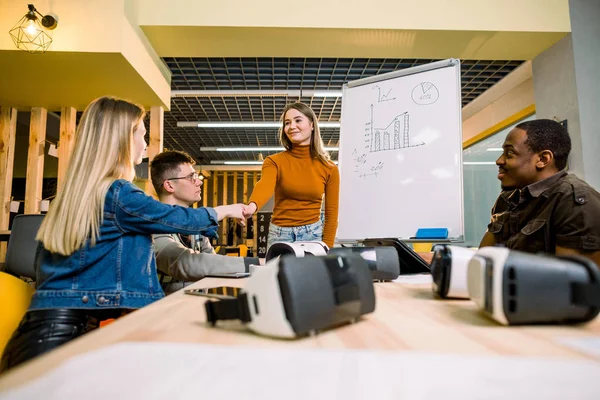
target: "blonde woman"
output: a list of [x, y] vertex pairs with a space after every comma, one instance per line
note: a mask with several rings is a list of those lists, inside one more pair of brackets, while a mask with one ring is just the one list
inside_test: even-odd
[[73, 151], [64, 184], [51, 205], [37, 236], [43, 247], [37, 257], [37, 287], [28, 311], [4, 351], [0, 370], [5, 370], [56, 347], [97, 327], [99, 321], [117, 316], [128, 310], [140, 308], [164, 296], [158, 280], [152, 242], [152, 233], [201, 234], [205, 236], [214, 236], [220, 220], [226, 217], [243, 218], [244, 204], [198, 209], [163, 204], [147, 196], [132, 183], [135, 165], [140, 163], [146, 146], [145, 140], [144, 111], [141, 107], [126, 101], [109, 97], [103, 97], [94, 101], [86, 108], [78, 127]]
[[[321, 240], [332, 248], [338, 223], [339, 183], [339, 171], [325, 150], [314, 111], [304, 103], [297, 102], [286, 106], [281, 115], [280, 142], [286, 151], [267, 157], [263, 162], [261, 178], [254, 189], [245, 212], [247, 217], [253, 214], [259, 209], [275, 194], [274, 208], [268, 236], [268, 247], [275, 242], [289, 242], [313, 240]], [[324, 225], [321, 220], [321, 210], [324, 197]]]

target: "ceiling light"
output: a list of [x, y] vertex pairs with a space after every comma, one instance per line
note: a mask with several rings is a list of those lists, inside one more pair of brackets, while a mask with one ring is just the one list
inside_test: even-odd
[[322, 97], [326, 98], [331, 97], [338, 97], [336, 98], [342, 97], [342, 91], [315, 91], [312, 93], [312, 97]]
[[[177, 127], [186, 127], [209, 128], [254, 128], [280, 128], [282, 123], [278, 122], [257, 121], [253, 122], [210, 122], [188, 121], [177, 121]], [[319, 126], [322, 128], [340, 128], [340, 122], [319, 122]]]
[[[52, 30], [56, 28], [58, 19], [53, 15], [48, 15], [44, 16], [36, 10], [33, 4], [28, 4], [29, 11], [25, 14], [9, 32], [14, 43], [17, 48], [31, 53], [40, 52], [45, 53], [52, 43], [52, 39], [47, 30]], [[39, 17], [41, 17], [41, 23]]]
[[257, 90], [174, 90], [170, 93], [172, 98], [187, 97], [276, 97], [299, 96], [301, 91], [277, 90], [262, 90]]
[[[215, 165], [262, 165], [263, 161], [234, 161], [216, 160], [212, 160], [211, 159], [210, 164]], [[339, 161], [333, 161], [337, 166], [338, 162]]]
[[470, 162], [467, 161], [463, 162], [463, 165], [496, 165], [496, 162], [492, 161], [484, 162]]
[[503, 150], [503, 148], [487, 148], [486, 151], [491, 152], [502, 152]]
[[[200, 151], [206, 151], [229, 152], [243, 152], [264, 151], [283, 151], [285, 147], [278, 146], [280, 147], [262, 147], [259, 146], [255, 147], [200, 147]], [[339, 147], [325, 147], [325, 151], [338, 151]]]
[[277, 90], [261, 89], [255, 89], [253, 90], [171, 90], [171, 98], [196, 97], [319, 97], [323, 98], [334, 97], [342, 97], [342, 90], [314, 90], [292, 89]]
[[320, 122], [318, 123], [320, 128], [339, 128], [340, 126], [340, 122]]
[[260, 165], [264, 162], [262, 161], [228, 161], [212, 160], [211, 159], [210, 164], [225, 165]]

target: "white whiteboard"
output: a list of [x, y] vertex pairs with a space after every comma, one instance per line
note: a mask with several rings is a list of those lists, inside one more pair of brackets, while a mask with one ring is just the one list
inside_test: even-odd
[[336, 239], [341, 242], [375, 238], [396, 238], [407, 239], [414, 237], [418, 228], [448, 228], [451, 240], [462, 240], [464, 232], [463, 215], [462, 134], [460, 64], [458, 60], [451, 59], [351, 82], [343, 90], [340, 137], [339, 164], [341, 180], [340, 192], [339, 225]]

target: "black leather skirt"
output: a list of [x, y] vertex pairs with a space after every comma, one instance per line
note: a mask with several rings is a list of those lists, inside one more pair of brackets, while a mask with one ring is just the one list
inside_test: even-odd
[[44, 353], [56, 348], [98, 327], [100, 321], [109, 318], [116, 318], [121, 315], [123, 310], [118, 309], [104, 310], [68, 309], [47, 309], [28, 311], [23, 318], [4, 349], [0, 364], [0, 373]]

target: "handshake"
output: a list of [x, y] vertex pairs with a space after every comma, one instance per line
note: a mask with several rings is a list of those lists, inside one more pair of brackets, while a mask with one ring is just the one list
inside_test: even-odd
[[244, 204], [236, 204], [221, 206], [214, 207], [214, 209], [217, 213], [218, 222], [226, 218], [232, 218], [237, 219], [239, 223], [243, 226], [245, 226], [247, 218], [251, 216], [255, 213], [257, 209], [257, 205], [253, 202], [248, 205]]

